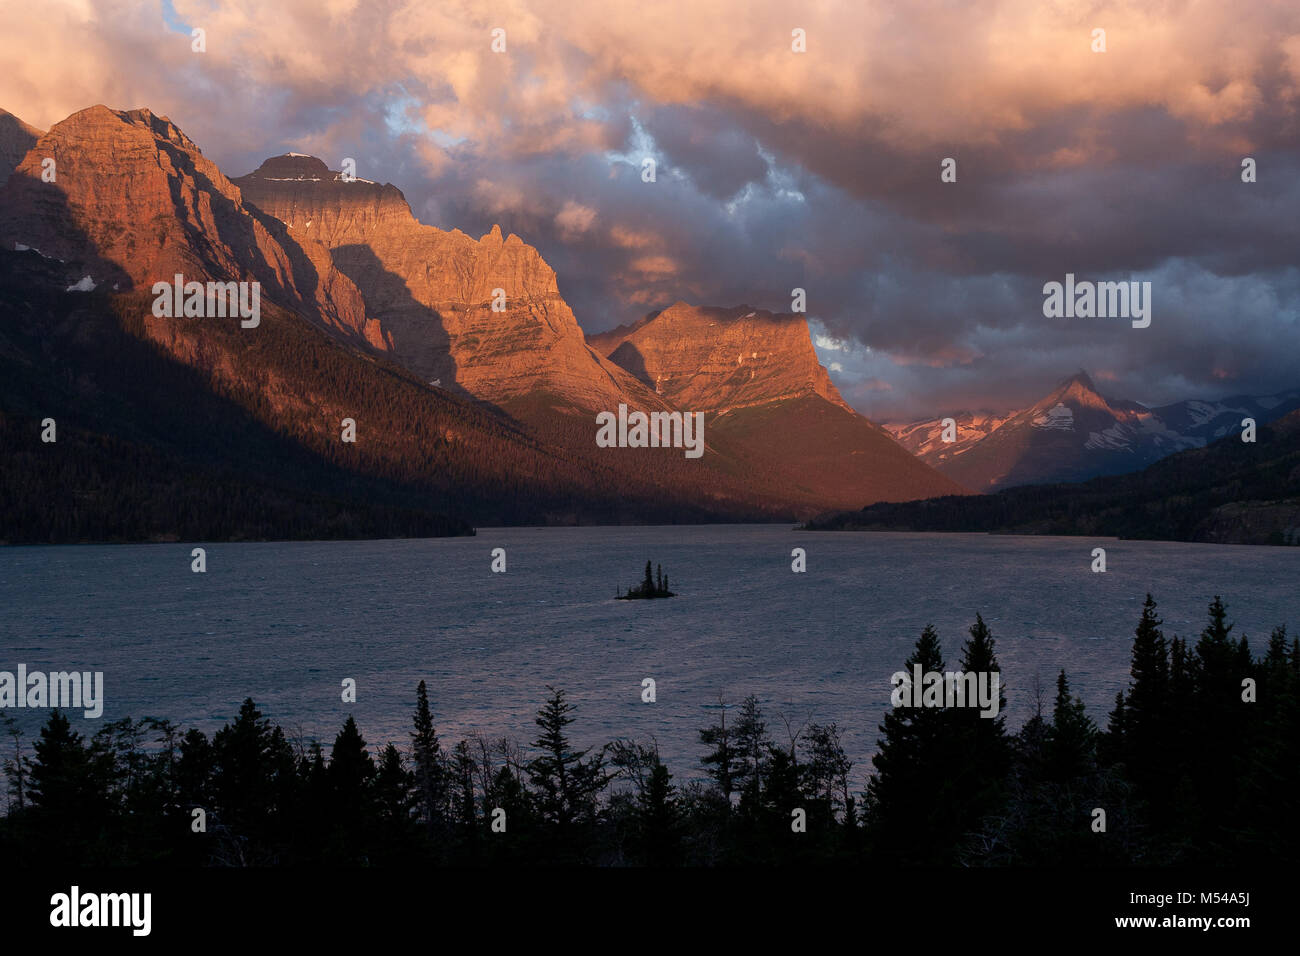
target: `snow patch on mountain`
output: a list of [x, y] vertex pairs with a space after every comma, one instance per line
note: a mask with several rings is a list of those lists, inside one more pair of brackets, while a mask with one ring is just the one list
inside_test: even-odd
[[1045, 413], [1034, 417], [1031, 423], [1034, 427], [1042, 429], [1065, 430], [1074, 430], [1074, 412], [1062, 403], [1058, 403]]
[[1126, 450], [1132, 447], [1133, 442], [1129, 435], [1129, 429], [1120, 423], [1098, 432], [1094, 431], [1090, 433], [1084, 444], [1085, 448], [1093, 450], [1097, 449]]

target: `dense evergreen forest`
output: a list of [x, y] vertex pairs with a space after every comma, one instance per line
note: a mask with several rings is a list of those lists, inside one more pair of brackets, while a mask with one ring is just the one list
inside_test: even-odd
[[[1294, 812], [1300, 760], [1300, 644], [1279, 627], [1257, 657], [1244, 638], [1236, 639], [1218, 597], [1197, 640], [1167, 636], [1149, 595], [1133, 639], [1131, 680], [1101, 730], [1060, 672], [1054, 693], [1016, 733], [972, 708], [895, 708], [885, 714], [866, 792], [856, 792], [836, 723], [809, 725], [778, 740], [754, 696], [698, 731], [704, 782], [680, 783], [648, 743], [619, 739], [599, 749], [576, 750], [569, 735], [575, 712], [562, 691], [553, 689], [539, 712], [530, 746], [475, 738], [449, 746], [437, 735], [424, 681], [416, 690], [409, 741], [372, 749], [349, 716], [330, 748], [291, 739], [246, 699], [236, 718], [212, 736], [153, 718], [112, 721], [87, 740], [56, 710], [32, 742], [7, 721], [8, 816], [0, 820], [0, 854], [7, 860], [86, 864], [244, 865], [473, 864], [715, 865], [785, 863], [862, 863], [904, 865], [1048, 865], [1292, 863], [1300, 850], [1300, 820]], [[960, 652], [960, 670], [999, 671], [993, 636], [978, 616]], [[938, 634], [926, 627], [905, 666], [946, 669]], [[1106, 811], [1105, 832], [1095, 830], [1097, 808]], [[195, 807], [204, 810], [206, 829], [197, 833]], [[806, 829], [797, 833], [795, 809], [803, 809]]]
[[984, 495], [943, 497], [912, 502], [874, 504], [857, 511], [821, 517], [807, 524], [806, 530], [844, 530], [990, 532], [1109, 536], [1121, 538], [1286, 545], [1300, 545], [1300, 410], [1259, 428], [1256, 442], [1247, 443], [1234, 433], [1204, 448], [1177, 453], [1132, 474], [1102, 477], [1076, 484], [1027, 485]]

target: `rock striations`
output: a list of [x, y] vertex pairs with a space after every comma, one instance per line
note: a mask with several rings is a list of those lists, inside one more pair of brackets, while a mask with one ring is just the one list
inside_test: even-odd
[[335, 264], [359, 286], [370, 309], [391, 335], [397, 359], [426, 379], [497, 404], [543, 389], [587, 410], [614, 408], [631, 393], [644, 401], [643, 393], [631, 378], [588, 348], [574, 314], [560, 294], [556, 275], [537, 250], [514, 235], [503, 237], [498, 226], [476, 240], [458, 230], [444, 231], [418, 222], [398, 187], [357, 179], [348, 182], [313, 156], [283, 155], [266, 160], [255, 172], [235, 180], [249, 202], [285, 223], [295, 237], [307, 237], [328, 248]]
[[[120, 291], [149, 291], [154, 283], [181, 274], [187, 280], [260, 281], [264, 298], [303, 313], [334, 332], [382, 350], [388, 346], [376, 323], [367, 323], [365, 302], [351, 281], [332, 265], [325, 248], [292, 238], [279, 222], [244, 206], [241, 193], [176, 125], [146, 109], [119, 111], [98, 105], [74, 114], [40, 137], [4, 188], [0, 241], [7, 250], [21, 245], [75, 265], [97, 283], [107, 282]], [[55, 159], [55, 182], [42, 182], [41, 163], [46, 156]]]
[[732, 309], [697, 307], [679, 302], [632, 325], [588, 338], [591, 344], [676, 406], [702, 411], [719, 412], [814, 394], [849, 411], [816, 356], [806, 322], [798, 315], [765, 312], [743, 305]]
[[905, 500], [966, 492], [961, 485], [930, 468], [896, 443], [892, 436], [847, 406], [818, 361], [806, 321], [801, 316], [774, 314], [744, 306], [730, 309], [698, 307], [679, 302], [632, 325], [591, 337], [592, 343], [678, 408], [706, 412], [711, 439], [723, 440], [751, 473], [771, 476], [788, 486], [804, 488], [822, 500]]

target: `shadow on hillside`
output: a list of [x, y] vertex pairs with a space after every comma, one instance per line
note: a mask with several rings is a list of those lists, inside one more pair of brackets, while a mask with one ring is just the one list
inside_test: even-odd
[[608, 356], [609, 361], [620, 367], [651, 388], [655, 390], [656, 384], [646, 367], [644, 357], [640, 351], [633, 343], [625, 341]]
[[431, 384], [436, 381], [440, 388], [471, 397], [457, 382], [457, 366], [450, 352], [450, 337], [439, 311], [415, 299], [403, 277], [386, 269], [369, 245], [358, 243], [333, 248], [330, 253], [335, 266], [358, 286], [366, 303], [368, 315], [378, 318], [391, 335], [400, 363], [415, 371]]

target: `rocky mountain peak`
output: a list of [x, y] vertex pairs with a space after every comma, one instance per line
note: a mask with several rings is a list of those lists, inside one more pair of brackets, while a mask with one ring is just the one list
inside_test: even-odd
[[[498, 404], [542, 389], [581, 408], [614, 409], [633, 392], [641, 405], [647, 394], [633, 378], [589, 349], [573, 313], [559, 292], [556, 274], [536, 249], [497, 225], [477, 240], [458, 230], [445, 231], [418, 221], [399, 189], [358, 179], [348, 183], [313, 157], [268, 158], [254, 173], [235, 179], [248, 203], [285, 224], [295, 237], [309, 237], [328, 248], [331, 260], [359, 286], [369, 309], [392, 338], [397, 359], [427, 380]], [[504, 309], [500, 308], [498, 290], [504, 294]]]
[[589, 337], [592, 346], [674, 404], [695, 410], [718, 411], [768, 403], [813, 394], [848, 408], [818, 361], [805, 318], [791, 314], [777, 314], [743, 305], [731, 308], [697, 306], [680, 300], [632, 325]]
[[1096, 388], [1091, 378], [1086, 371], [1080, 371], [1060, 382], [1055, 390], [1033, 406], [1032, 410], [1039, 412], [1049, 410], [1058, 405], [1080, 409], [1089, 409], [1118, 418], [1127, 416], [1128, 412], [1122, 409], [1114, 407]]
[[[189, 280], [258, 281], [265, 299], [299, 310], [334, 332], [382, 349], [382, 331], [368, 322], [361, 296], [316, 245], [291, 238], [281, 225], [247, 208], [238, 189], [171, 120], [147, 109], [115, 110], [98, 104], [73, 114], [44, 133], [19, 163], [1, 191], [0, 243], [11, 249], [20, 244], [67, 263], [77, 274], [121, 292], [146, 291], [179, 273]], [[48, 183], [41, 178], [44, 159], [53, 158], [57, 177]]]
[[317, 181], [332, 180], [338, 175], [331, 172], [325, 162], [313, 156], [292, 152], [266, 159], [249, 177], [270, 181], [303, 180]]

